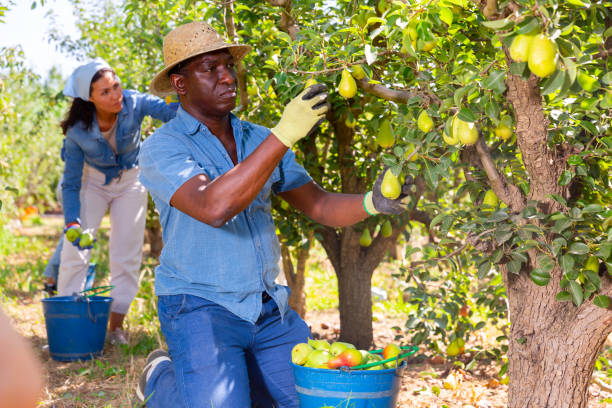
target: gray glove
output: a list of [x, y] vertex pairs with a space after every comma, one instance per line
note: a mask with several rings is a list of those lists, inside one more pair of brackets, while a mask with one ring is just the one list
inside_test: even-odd
[[416, 191], [416, 185], [414, 184], [414, 180], [411, 175], [406, 176], [404, 183], [402, 186], [402, 191], [398, 198], [392, 200], [383, 196], [381, 190], [382, 181], [386, 172], [389, 167], [385, 167], [385, 169], [380, 173], [375, 182], [371, 192], [366, 193], [363, 204], [365, 209], [368, 214], [373, 215], [380, 213], [398, 215], [404, 212], [408, 207], [413, 195]]

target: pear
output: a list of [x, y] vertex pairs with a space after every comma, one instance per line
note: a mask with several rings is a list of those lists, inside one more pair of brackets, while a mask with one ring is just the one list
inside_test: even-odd
[[478, 138], [478, 130], [475, 124], [470, 122], [466, 122], [460, 119], [456, 116], [453, 120], [451, 128], [452, 135], [450, 136], [453, 138], [458, 138], [460, 142], [466, 145], [471, 145], [475, 144]]
[[433, 128], [433, 122], [426, 110], [423, 110], [419, 115], [417, 121], [417, 122], [418, 127], [422, 132], [427, 133]]
[[533, 39], [535, 35], [519, 34], [514, 39], [510, 47], [510, 55], [512, 59], [518, 62], [526, 62], [528, 59], [530, 46]]
[[93, 243], [93, 237], [91, 233], [87, 232], [86, 232], [82, 234], [80, 238], [79, 245], [82, 247], [87, 247], [92, 245]]
[[[459, 140], [457, 136], [455, 135], [451, 137], [449, 137], [444, 131], [443, 133], [443, 139], [447, 144], [451, 145], [455, 145], [459, 143]], [[452, 135], [452, 132], [451, 133]]]
[[350, 117], [346, 116], [348, 117], [345, 120], [345, 126], [347, 126], [349, 128], [353, 128], [355, 127], [357, 122], [355, 118], [354, 117]]
[[394, 200], [398, 198], [401, 193], [401, 186], [399, 181], [397, 177], [393, 173], [390, 169], [387, 169], [383, 177], [381, 185], [381, 192], [383, 196], [389, 199]]
[[426, 52], [429, 52], [434, 49], [437, 44], [437, 39], [433, 39], [435, 40], [427, 41], [424, 44], [423, 42], [422, 50]]
[[309, 88], [307, 87], [317, 84], [316, 78], [315, 80], [314, 77], [310, 77], [305, 84], [305, 88]]
[[330, 346], [330, 345], [326, 340], [320, 339], [322, 340], [316, 340], [308, 338], [307, 344], [311, 346], [313, 349], [318, 350], [329, 350]]
[[352, 67], [352, 75], [355, 79], [359, 80], [364, 78], [365, 76], [366, 78], [366, 73], [362, 66], [360, 65], [356, 65]]
[[372, 238], [369, 230], [368, 227], [366, 227], [363, 232], [360, 238], [359, 242], [361, 246], [366, 247], [370, 246], [372, 242]]
[[534, 37], [529, 48], [528, 65], [532, 73], [542, 78], [550, 76], [556, 69], [556, 61], [558, 56], [557, 49], [553, 41], [541, 34]]
[[392, 235], [392, 226], [389, 220], [386, 220], [381, 229], [381, 235], [384, 237], [388, 237]]
[[587, 270], [597, 273], [599, 272], [599, 259], [595, 256], [589, 256], [585, 264], [584, 269]]
[[[406, 159], [411, 162], [413, 162], [417, 160], [418, 158], [418, 154], [411, 154], [414, 152], [415, 148], [416, 147], [412, 144], [408, 144], [407, 148], [404, 155]], [[408, 158], [410, 156], [409, 160]]]
[[382, 148], [386, 148], [390, 147], [394, 145], [395, 139], [393, 129], [389, 120], [389, 119], [385, 118], [381, 123], [379, 128], [377, 137], [376, 141]]
[[341, 74], [341, 79], [339, 85], [338, 90], [341, 96], [347, 99], [353, 98], [356, 94], [357, 90], [357, 87], [354, 79], [350, 72], [344, 68]]
[[79, 227], [75, 227], [77, 228], [71, 228], [66, 231], [66, 237], [68, 241], [73, 242], [81, 236], [82, 232], [81, 228]]

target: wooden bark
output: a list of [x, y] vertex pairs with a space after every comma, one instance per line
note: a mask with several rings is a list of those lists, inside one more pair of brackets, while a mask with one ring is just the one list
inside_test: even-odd
[[[535, 285], [524, 270], [520, 275], [503, 273], [510, 307], [511, 327], [508, 358], [510, 381], [509, 385], [508, 408], [580, 408], [587, 407], [588, 397], [588, 389], [592, 376], [594, 364], [608, 335], [612, 329], [612, 312], [599, 308], [589, 300], [577, 309], [571, 302], [560, 303], [555, 300], [562, 271], [555, 270], [550, 283], [543, 287]], [[606, 285], [611, 285], [608, 279]]]
[[291, 294], [288, 301], [290, 307], [298, 313], [303, 319], [306, 312], [306, 300], [304, 291], [306, 263], [308, 259], [310, 251], [310, 246], [313, 239], [312, 231], [308, 236], [308, 244], [298, 247], [295, 251], [296, 262], [294, 266], [290, 250], [286, 245], [281, 244], [281, 255], [283, 271], [288, 285], [291, 290]]

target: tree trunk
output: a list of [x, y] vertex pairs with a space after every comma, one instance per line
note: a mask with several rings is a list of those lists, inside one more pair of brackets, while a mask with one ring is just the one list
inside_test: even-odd
[[570, 302], [560, 303], [554, 298], [559, 289], [559, 283], [562, 272], [556, 269], [549, 284], [543, 287], [535, 285], [524, 270], [520, 275], [504, 272], [504, 276], [510, 308], [511, 328], [508, 357], [510, 379], [508, 397], [508, 408], [580, 408], [587, 407], [588, 397], [588, 389], [592, 376], [594, 364], [608, 335], [612, 329], [612, 312], [595, 306], [591, 300], [577, 308]]
[[156, 259], [158, 259], [161, 253], [163, 246], [161, 225], [157, 219], [155, 222], [148, 222], [145, 231], [145, 240], [150, 246], [150, 256]]
[[387, 238], [377, 235], [369, 247], [360, 247], [359, 240], [361, 232], [349, 227], [342, 229], [339, 234], [335, 229], [327, 227], [320, 227], [321, 242], [333, 266], [338, 280], [340, 323], [340, 340], [354, 344], [358, 349], [368, 349], [373, 343], [371, 286], [372, 274], [383, 258], [385, 254], [396, 242], [401, 228], [394, 224], [392, 235]]
[[308, 242], [295, 250], [296, 263], [295, 268], [289, 248], [285, 245], [281, 244], [281, 255], [283, 271], [288, 285], [291, 290], [291, 294], [288, 301], [290, 307], [298, 313], [303, 319], [306, 313], [305, 292], [304, 294], [306, 261], [307, 261], [313, 236], [311, 231], [307, 238]]

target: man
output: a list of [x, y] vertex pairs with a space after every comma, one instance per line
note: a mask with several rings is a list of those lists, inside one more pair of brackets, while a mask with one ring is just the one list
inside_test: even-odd
[[288, 104], [278, 124], [271, 130], [239, 119], [230, 112], [236, 107], [236, 77], [233, 66], [250, 50], [249, 46], [226, 44], [207, 23], [195, 22], [175, 28], [164, 40], [164, 58], [166, 66], [151, 82], [151, 92], [161, 96], [176, 92], [181, 103], [177, 116], [144, 142], [140, 158], [142, 183], [149, 189], [160, 215], [164, 246], [156, 272], [156, 293], [158, 297], [158, 314], [169, 352], [157, 350], [149, 355], [137, 392], [149, 407], [184, 407], [247, 408], [254, 404], [260, 407], [297, 407], [298, 403], [290, 361], [291, 348], [311, 335], [307, 325], [287, 304], [288, 288], [273, 283], [278, 273], [279, 247], [270, 210], [270, 193], [276, 194], [317, 222], [336, 227], [348, 226], [378, 212], [399, 213], [405, 208], [399, 200], [386, 200], [380, 193], [380, 176], [373, 193], [351, 195], [328, 193], [319, 187], [296, 161], [290, 147], [318, 126], [328, 109], [325, 87], [319, 84], [308, 88]]

